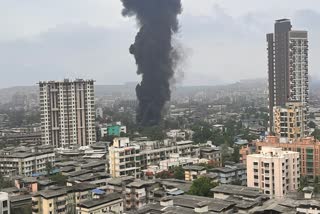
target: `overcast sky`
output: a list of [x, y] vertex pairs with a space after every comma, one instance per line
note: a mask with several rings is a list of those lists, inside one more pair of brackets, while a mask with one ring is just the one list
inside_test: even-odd
[[[59, 80], [65, 78], [92, 78], [97, 80], [97, 84], [120, 84], [141, 79], [135, 73], [136, 69], [134, 59], [128, 52], [128, 48], [133, 41], [137, 30], [134, 19], [120, 17], [122, 6], [120, 0], [0, 0], [0, 88], [19, 85], [32, 85], [41, 80]], [[320, 53], [320, 0], [183, 0], [184, 11], [180, 18], [181, 29], [176, 39], [181, 43], [184, 51], [183, 74], [178, 74], [179, 84], [190, 85], [212, 85], [236, 81], [242, 79], [266, 77], [267, 71], [265, 34], [273, 31], [273, 24], [275, 19], [284, 18], [291, 18], [294, 29], [308, 30], [310, 43], [310, 73], [315, 79], [320, 68], [320, 60], [316, 60]]]

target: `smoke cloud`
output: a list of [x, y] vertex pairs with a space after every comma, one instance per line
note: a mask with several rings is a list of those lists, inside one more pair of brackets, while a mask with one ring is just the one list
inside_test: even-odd
[[137, 122], [143, 126], [150, 126], [159, 124], [162, 118], [162, 110], [166, 102], [170, 100], [171, 95], [170, 86], [170, 81], [174, 75], [174, 70], [177, 63], [177, 52], [172, 44], [172, 36], [179, 30], [179, 25], [177, 17], [182, 11], [181, 0], [121, 0], [123, 4], [124, 8], [122, 12], [123, 16], [135, 16], [139, 25], [140, 29], [135, 39], [135, 43], [130, 46], [130, 53], [134, 55], [137, 66], [137, 74], [142, 75], [142, 82], [136, 86], [136, 92], [139, 103], [137, 114]]

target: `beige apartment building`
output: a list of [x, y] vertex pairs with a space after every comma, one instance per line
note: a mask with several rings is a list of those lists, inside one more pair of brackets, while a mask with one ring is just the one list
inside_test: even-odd
[[109, 147], [109, 167], [110, 173], [113, 178], [125, 176], [133, 176], [137, 178], [141, 177], [141, 169], [140, 162], [141, 158], [140, 151], [140, 146], [136, 145], [131, 145], [129, 142], [129, 138], [116, 138], [112, 147]]
[[78, 79], [74, 81], [70, 81], [68, 79], [61, 81], [39, 82], [40, 92], [41, 129], [42, 134], [41, 139], [43, 144], [52, 145], [56, 147], [68, 147], [77, 145], [82, 146], [90, 145], [96, 142], [95, 125], [95, 108], [94, 85], [94, 80], [86, 80]]
[[247, 183], [248, 187], [253, 187], [261, 189], [266, 194], [272, 197], [277, 198], [281, 198], [289, 192], [297, 190], [299, 188], [300, 170], [300, 161], [298, 152], [288, 151], [283, 151], [282, 148], [266, 147], [262, 147], [260, 154], [253, 154], [247, 156]]
[[279, 137], [281, 142], [291, 142], [296, 139], [301, 138], [306, 136], [307, 126], [307, 117], [303, 103], [299, 102], [287, 102], [284, 107], [278, 106], [273, 107], [273, 130], [272, 130], [275, 135]]

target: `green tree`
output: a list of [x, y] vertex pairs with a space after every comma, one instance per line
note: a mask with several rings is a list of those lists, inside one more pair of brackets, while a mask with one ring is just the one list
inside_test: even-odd
[[168, 171], [163, 171], [158, 173], [157, 173], [155, 177], [158, 178], [163, 179], [167, 179], [172, 177], [172, 174]]
[[316, 137], [314, 138], [320, 140], [320, 129], [315, 129], [315, 130], [312, 134], [312, 136]]
[[308, 186], [309, 186], [308, 177], [306, 176], [301, 176], [300, 179], [300, 184], [299, 191], [302, 191], [303, 189], [304, 188]]
[[2, 176], [4, 175], [0, 174], [0, 189], [11, 187], [13, 186], [12, 182], [4, 177]]
[[240, 159], [240, 150], [239, 146], [234, 146], [234, 149], [232, 157], [233, 162], [238, 163], [239, 163]]
[[162, 126], [153, 126], [149, 127], [146, 127], [142, 128], [141, 132], [143, 136], [146, 136], [152, 140], [161, 140], [165, 139], [165, 134], [164, 130]]
[[308, 124], [309, 127], [312, 128], [316, 128], [316, 124], [312, 121], [311, 120]]
[[317, 176], [315, 176], [314, 181], [313, 188], [314, 186], [314, 193], [319, 193], [320, 189], [319, 177]]
[[175, 179], [184, 180], [185, 178], [185, 174], [184, 170], [182, 166], [177, 166], [179, 167], [175, 167], [173, 171], [173, 175]]
[[194, 128], [193, 141], [196, 143], [205, 143], [211, 138], [213, 133], [212, 132], [208, 127], [209, 126], [198, 126], [200, 127], [196, 127]]
[[229, 151], [228, 145], [227, 144], [223, 144], [221, 147], [221, 162], [224, 167], [225, 162], [228, 161], [233, 161], [233, 158], [230, 152]]
[[189, 194], [193, 195], [202, 196], [208, 197], [212, 195], [211, 194], [210, 190], [215, 187], [219, 185], [218, 184], [214, 182], [212, 182], [209, 178], [205, 177], [201, 177], [195, 180], [194, 180], [190, 188], [189, 193]]
[[63, 175], [60, 173], [59, 174], [55, 174], [50, 176], [49, 178], [53, 181], [55, 182], [60, 186], [65, 186], [66, 184], [67, 177]]
[[49, 175], [52, 173], [53, 167], [51, 162], [47, 161], [46, 160], [45, 166], [46, 166], [45, 170], [46, 169], [47, 176], [51, 176]]

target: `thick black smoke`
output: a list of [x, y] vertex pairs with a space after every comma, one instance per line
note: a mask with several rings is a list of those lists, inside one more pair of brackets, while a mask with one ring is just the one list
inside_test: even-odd
[[140, 29], [135, 39], [135, 43], [130, 46], [130, 53], [134, 55], [137, 66], [137, 73], [142, 75], [142, 79], [141, 83], [137, 85], [136, 90], [137, 97], [139, 101], [139, 105], [137, 113], [137, 122], [142, 126], [157, 125], [161, 120], [161, 116], [162, 110], [166, 102], [170, 100], [171, 93], [169, 81], [174, 76], [174, 68], [176, 64], [176, 53], [172, 45], [172, 35], [178, 31], [179, 25], [177, 17], [182, 11], [181, 0], [121, 0], [123, 4], [124, 8], [122, 12], [124, 16], [136, 16]]

